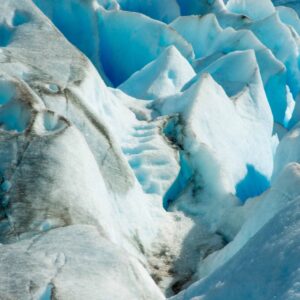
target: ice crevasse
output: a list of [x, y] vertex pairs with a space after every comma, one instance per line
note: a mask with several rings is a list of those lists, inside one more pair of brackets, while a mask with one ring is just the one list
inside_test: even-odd
[[291, 300], [300, 298], [299, 250], [300, 146], [300, 81], [299, 58], [300, 33], [299, 6], [296, 1], [244, 0], [84, 0], [3, 0], [0, 7], [0, 299], [113, 300], [203, 299], [254, 300], [276, 299]]

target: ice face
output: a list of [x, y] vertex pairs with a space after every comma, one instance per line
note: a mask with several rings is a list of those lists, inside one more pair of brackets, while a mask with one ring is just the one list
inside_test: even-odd
[[[149, 18], [143, 15], [130, 12], [120, 11], [112, 11], [98, 10], [99, 18], [100, 38], [101, 50], [100, 55], [104, 70], [114, 85], [119, 85], [127, 79], [135, 72], [139, 70], [154, 59], [169, 46], [174, 44], [186, 59], [192, 59], [194, 54], [191, 47], [177, 32], [173, 31], [165, 24]], [[114, 39], [109, 38], [118, 31]], [[126, 49], [126, 51], [119, 51], [122, 49]]]

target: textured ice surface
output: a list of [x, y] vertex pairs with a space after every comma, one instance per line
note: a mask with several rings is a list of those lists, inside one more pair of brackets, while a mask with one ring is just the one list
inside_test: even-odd
[[293, 300], [299, 298], [299, 179], [299, 145], [300, 97], [299, 46], [300, 20], [293, 8], [300, 9], [296, 1], [273, 1], [278, 6], [274, 7], [271, 1], [223, 0], [148, 0], [3, 0], [0, 7], [0, 299], [79, 299], [139, 299], [152, 300], [165, 299], [178, 294], [174, 299], [251, 299], [260, 300], [271, 299]]
[[147, 65], [141, 70], [135, 73], [126, 81], [118, 87], [120, 89], [129, 95], [137, 98], [150, 100], [164, 97], [176, 94], [183, 88], [185, 84], [193, 78], [196, 74], [189, 63], [173, 45], [163, 51], [158, 58]]
[[217, 12], [223, 9], [224, 5], [222, 0], [217, 0], [213, 1], [209, 0], [201, 1], [193, 0], [189, 1], [179, 0], [177, 1], [180, 7], [181, 15], [203, 15], [212, 12]]
[[[235, 51], [254, 50], [255, 54], [267, 95], [274, 117], [277, 122], [287, 125], [289, 119], [285, 117], [288, 104], [286, 87], [287, 81], [286, 69], [282, 62], [275, 58], [271, 51], [249, 30], [234, 30], [231, 28], [221, 28], [215, 15], [209, 14], [200, 18], [197, 16], [182, 17], [175, 20], [171, 25], [189, 41], [195, 50], [195, 54], [197, 59], [194, 63], [195, 70], [198, 72], [206, 68], [220, 58]], [[232, 65], [227, 72], [233, 69], [235, 65]], [[278, 91], [274, 94], [274, 85]], [[238, 29], [243, 23], [239, 22]], [[239, 70], [240, 66], [237, 61], [237, 67]], [[219, 22], [223, 19], [220, 17]], [[200, 36], [198, 32], [202, 33]]]
[[229, 0], [226, 6], [229, 11], [237, 14], [241, 14], [246, 16], [254, 20], [258, 20], [267, 18], [275, 12], [275, 8], [269, 0], [256, 1], [258, 0]]
[[[63, 228], [55, 229], [47, 233], [42, 234], [15, 244], [1, 246], [1, 260], [2, 269], [0, 277], [0, 291], [2, 299], [11, 299], [12, 295], [16, 299], [50, 299], [54, 297], [58, 299], [125, 299], [153, 299], [157, 300], [164, 299], [163, 295], [137, 259], [132, 257], [102, 236], [95, 227], [84, 225], [76, 225]], [[10, 280], [14, 277], [14, 285]]]
[[274, 169], [272, 177], [272, 180], [275, 180], [279, 175], [282, 169], [283, 169], [290, 163], [295, 162], [300, 163], [300, 154], [298, 150], [299, 149], [300, 135], [300, 127], [299, 129], [300, 124], [298, 123], [294, 128], [287, 133], [285, 135], [280, 143], [277, 148], [276, 153], [274, 160]]
[[246, 299], [260, 300], [273, 298], [285, 300], [293, 300], [299, 298], [299, 266], [298, 262], [299, 240], [299, 197], [294, 199], [288, 205], [277, 214], [267, 223], [262, 228], [234, 257], [217, 270], [210, 276], [195, 284], [172, 299], [177, 300], [202, 299], [231, 299], [233, 300]]
[[300, 22], [298, 14], [292, 9], [288, 7], [284, 6], [277, 6], [276, 9], [282, 22], [288, 25], [291, 31], [295, 31], [299, 36], [300, 33]]
[[272, 0], [273, 3], [277, 6], [284, 6], [289, 7], [293, 9], [299, 14], [300, 12], [300, 2], [299, 4], [298, 0]]
[[[181, 141], [184, 149], [189, 155], [190, 164], [194, 169], [196, 176], [201, 177], [198, 184], [210, 190], [214, 195], [217, 190], [221, 193], [235, 193], [243, 202], [249, 197], [260, 193], [268, 187], [273, 165], [272, 144], [271, 138], [273, 119], [263, 89], [260, 77], [256, 71], [251, 79], [247, 81], [247, 87], [241, 89], [239, 94], [233, 99], [228, 98], [223, 89], [207, 74], [201, 75], [199, 79], [180, 95], [168, 98], [158, 102], [159, 109], [164, 114], [170, 114], [179, 113], [182, 121], [182, 131], [177, 138]], [[221, 73], [226, 79], [230, 79], [225, 72]], [[212, 167], [208, 167], [208, 157]], [[237, 85], [241, 85], [235, 82], [232, 86]], [[249, 115], [254, 116], [249, 119]]]
[[152, 18], [168, 23], [177, 18], [180, 14], [180, 8], [176, 0], [158, 0], [146, 1], [138, 0], [139, 1], [131, 0], [99, 0], [98, 2], [105, 8], [109, 10], [116, 9], [121, 9], [126, 11], [130, 11], [137, 12], [144, 14]]
[[[266, 299], [275, 294], [279, 299], [297, 299], [299, 280], [297, 258], [298, 229], [297, 231], [299, 196], [299, 165], [294, 164], [289, 166], [274, 183], [270, 191], [261, 197], [251, 201], [256, 201], [247, 207], [246, 218], [247, 220], [234, 240], [222, 250], [209, 256], [200, 265], [198, 271], [200, 277], [207, 276], [201, 281], [185, 291], [174, 299], [190, 299], [197, 296], [209, 299], [238, 299], [246, 297], [250, 299]], [[234, 218], [239, 217], [235, 213]]]
[[[100, 55], [104, 70], [114, 85], [119, 85], [127, 79], [135, 72], [139, 70], [158, 56], [166, 48], [171, 45], [176, 46], [183, 56], [190, 60], [194, 54], [192, 48], [180, 35], [165, 24], [149, 18], [143, 15], [131, 12], [119, 11], [107, 11], [102, 9], [98, 11], [99, 19], [99, 29], [101, 50]], [[113, 34], [114, 38], [110, 38]]]

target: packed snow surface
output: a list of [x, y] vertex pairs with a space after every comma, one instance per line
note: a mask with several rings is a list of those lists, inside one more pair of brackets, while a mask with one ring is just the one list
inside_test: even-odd
[[300, 299], [300, 223], [300, 36], [299, 1], [281, 0], [92, 0], [1, 0], [0, 8], [0, 300], [59, 300], [158, 300], [162, 299], [187, 300], [213, 299], [232, 300]]

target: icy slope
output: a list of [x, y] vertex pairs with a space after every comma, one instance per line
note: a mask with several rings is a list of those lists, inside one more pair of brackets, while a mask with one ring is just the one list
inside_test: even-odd
[[[112, 244], [99, 233], [96, 228], [85, 225], [76, 225], [65, 228], [55, 229], [47, 233], [14, 244], [1, 246], [1, 286], [0, 291], [1, 299], [50, 299], [54, 297], [58, 299], [138, 299], [164, 299], [163, 295], [156, 286], [140, 263], [135, 258], [130, 258], [122, 251]], [[18, 274], [13, 283], [12, 278]]]
[[294, 199], [288, 206], [277, 214], [247, 243], [243, 249], [239, 252], [227, 263], [220, 268], [216, 270], [213, 274], [172, 299], [176, 300], [193, 299], [230, 299], [234, 300], [245, 299], [253, 300], [262, 299], [270, 299], [274, 298], [284, 300], [292, 300], [299, 299], [299, 221], [300, 217], [299, 212], [299, 197]]
[[[10, 39], [1, 50], [1, 82], [0, 86], [1, 100], [0, 116], [1, 124], [0, 138], [2, 143], [0, 164], [1, 174], [1, 211], [0, 230], [2, 243], [13, 243], [48, 231], [54, 228], [76, 224], [87, 224], [94, 225], [103, 237], [120, 248], [120, 252], [128, 252], [127, 257], [137, 257], [146, 272], [158, 272], [150, 262], [164, 249], [175, 245], [169, 256], [175, 255], [186, 230], [184, 223], [182, 232], [178, 232], [176, 224], [180, 221], [164, 211], [158, 196], [145, 194], [138, 182], [123, 153], [122, 146], [133, 127], [140, 124], [133, 113], [105, 85], [87, 58], [74, 48], [36, 7], [29, 1], [7, 1], [1, 12], [1, 22], [10, 34]], [[171, 160], [171, 172], [168, 173], [170, 185], [172, 181], [172, 171], [176, 177], [177, 162], [171, 147], [157, 134], [161, 140], [162, 147]], [[30, 285], [31, 279], [24, 273], [25, 287]], [[107, 289], [102, 297], [113, 297]], [[14, 291], [9, 291], [10, 297], [15, 298]], [[136, 295], [137, 299], [150, 297]], [[74, 254], [80, 261], [80, 253]], [[121, 116], [126, 120], [123, 124]], [[153, 281], [148, 274], [148, 280]]]
[[295, 11], [285, 6], [274, 7], [271, 1], [230, 0], [225, 3], [221, 0], [162, 0], [3, 0], [0, 5], [0, 246], [0, 299], [79, 299], [143, 299], [152, 300], [171, 298], [178, 299], [297, 299], [299, 295], [298, 229], [299, 209], [299, 142], [300, 100], [299, 43], [300, 21]]

